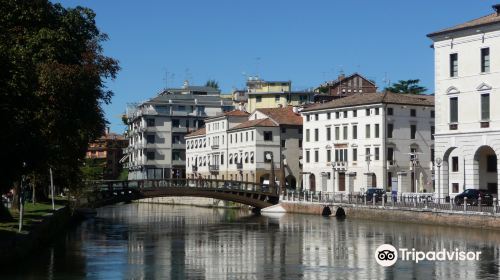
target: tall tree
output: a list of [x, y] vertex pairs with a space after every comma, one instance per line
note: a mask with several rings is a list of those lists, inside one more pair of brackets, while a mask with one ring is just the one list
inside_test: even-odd
[[218, 90], [219, 88], [218, 82], [215, 80], [211, 80], [213, 79], [209, 80], [208, 80], [205, 85], [207, 87], [211, 87]]
[[[110, 103], [113, 93], [107, 89], [105, 83], [107, 79], [114, 79], [119, 69], [117, 61], [103, 54], [102, 44], [108, 37], [99, 31], [96, 25], [94, 12], [86, 7], [64, 8], [59, 4], [54, 4], [46, 0], [25, 1], [21, 0], [0, 0], [0, 70], [0, 117], [3, 121], [0, 137], [0, 167], [2, 171], [0, 178], [0, 191], [4, 191], [12, 186], [14, 182], [19, 181], [23, 172], [38, 173], [45, 177], [49, 167], [53, 167], [59, 185], [73, 187], [77, 185], [81, 174], [80, 169], [88, 143], [101, 135], [106, 125], [102, 105]], [[26, 169], [22, 171], [23, 163], [26, 163]]]
[[390, 86], [385, 88], [386, 91], [389, 91], [395, 93], [421, 94], [428, 90], [424, 87], [419, 85], [420, 80], [418, 79], [414, 79], [412, 80], [401, 80], [396, 83], [395, 83]]

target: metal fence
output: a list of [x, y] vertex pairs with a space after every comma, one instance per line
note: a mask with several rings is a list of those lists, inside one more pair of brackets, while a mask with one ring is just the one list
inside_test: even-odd
[[280, 198], [282, 201], [293, 202], [318, 203], [325, 204], [346, 204], [371, 206], [386, 209], [410, 209], [433, 210], [452, 211], [456, 212], [487, 213], [491, 213], [495, 214], [500, 213], [499, 201], [495, 198], [487, 201], [481, 201], [481, 198], [476, 200], [472, 199], [466, 199], [456, 201], [452, 198], [436, 198], [431, 195], [421, 195], [423, 194], [393, 196], [389, 195], [379, 195], [367, 196], [366, 194], [354, 193], [339, 193], [309, 192], [289, 192], [282, 194]]

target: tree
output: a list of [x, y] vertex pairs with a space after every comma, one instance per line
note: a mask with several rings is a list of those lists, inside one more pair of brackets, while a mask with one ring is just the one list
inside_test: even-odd
[[428, 90], [424, 87], [419, 85], [420, 80], [419, 79], [415, 79], [413, 80], [401, 80], [396, 83], [392, 84], [392, 86], [385, 88], [385, 91], [396, 93], [421, 94]]
[[[0, 180], [0, 192], [5, 191], [19, 181], [23, 173], [39, 174], [36, 178], [47, 178], [48, 168], [52, 167], [58, 185], [74, 188], [79, 185], [81, 174], [80, 170], [89, 141], [98, 138], [103, 132], [106, 125], [102, 104], [110, 104], [113, 93], [104, 86], [107, 79], [114, 79], [119, 69], [118, 62], [112, 58], [103, 56], [102, 44], [108, 37], [99, 31], [95, 23], [95, 14], [91, 9], [81, 7], [64, 8], [59, 4], [54, 4], [46, 0], [25, 1], [21, 0], [0, 0], [0, 70], [0, 118], [4, 120], [0, 137], [0, 166], [2, 173]], [[36, 180], [39, 184], [47, 186], [49, 183]], [[25, 171], [21, 171], [24, 163], [26, 163]]]
[[218, 82], [215, 80], [208, 80], [205, 85], [207, 87], [211, 87], [218, 90], [219, 88]]

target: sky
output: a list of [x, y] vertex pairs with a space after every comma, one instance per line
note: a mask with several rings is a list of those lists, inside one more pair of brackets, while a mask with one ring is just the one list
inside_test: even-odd
[[291, 80], [293, 90], [301, 90], [317, 86], [324, 81], [336, 79], [342, 70], [346, 75], [357, 72], [375, 81], [380, 89], [399, 80], [419, 79], [431, 94], [434, 89], [433, 50], [426, 34], [492, 13], [492, 6], [496, 1], [478, 0], [424, 0], [414, 1], [392, 0], [300, 0], [254, 0], [250, 1], [232, 0], [153, 0], [134, 1], [128, 0], [57, 0], [65, 7], [85, 6], [94, 10], [96, 14], [96, 22], [101, 31], [109, 35], [109, 40], [103, 44], [105, 54], [119, 60], [121, 69], [116, 80], [108, 81], [107, 85], [115, 94], [111, 104], [103, 106], [112, 131], [120, 133], [124, 131], [120, 116], [124, 113], [127, 103], [141, 102], [153, 97], [166, 87], [180, 87], [186, 79], [193, 85], [203, 85], [209, 79], [217, 80], [223, 93], [229, 93], [235, 88], [243, 88], [247, 76], [259, 75], [263, 80]]

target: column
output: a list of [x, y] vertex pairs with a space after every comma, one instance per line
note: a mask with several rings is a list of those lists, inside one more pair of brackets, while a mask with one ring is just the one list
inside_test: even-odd
[[407, 173], [405, 172], [397, 172], [397, 179], [398, 177], [397, 187], [398, 195], [399, 195], [403, 192], [407, 192], [407, 188], [409, 189], [411, 189], [408, 185], [406, 189], [405, 187], [404, 187], [407, 175]]

